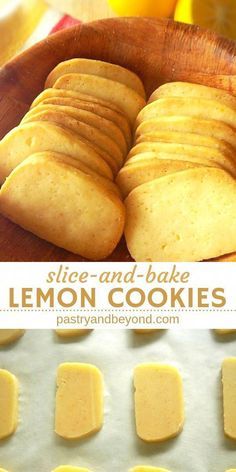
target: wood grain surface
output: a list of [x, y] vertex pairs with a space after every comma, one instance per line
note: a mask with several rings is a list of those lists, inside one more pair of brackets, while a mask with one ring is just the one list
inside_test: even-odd
[[[48, 74], [59, 62], [75, 57], [84, 57], [103, 60], [119, 64], [132, 70], [140, 76], [144, 83], [148, 95], [161, 84], [174, 80], [190, 81], [224, 89], [236, 94], [236, 43], [220, 37], [208, 31], [192, 26], [176, 23], [171, 20], [160, 20], [140, 18], [116, 19], [103, 20], [75, 27], [58, 33], [47, 38], [13, 60], [0, 70], [0, 136], [2, 137], [11, 129], [17, 125], [38, 93], [43, 89], [45, 80]], [[25, 231], [0, 216], [0, 261], [82, 261], [80, 257], [57, 248]], [[124, 261], [131, 260], [123, 240], [109, 260], [113, 261]]]

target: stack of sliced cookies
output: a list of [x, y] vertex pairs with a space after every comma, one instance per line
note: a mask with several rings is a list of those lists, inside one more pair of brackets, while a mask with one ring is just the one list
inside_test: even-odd
[[126, 198], [125, 202], [127, 211], [125, 232], [127, 244], [132, 257], [137, 261], [200, 261], [236, 251], [236, 98], [221, 90], [188, 83], [170, 83], [162, 86], [153, 93], [148, 104], [139, 114], [136, 121], [135, 144], [117, 178], [117, 182]]
[[135, 261], [198, 261], [214, 259], [225, 260], [223, 255], [232, 253], [227, 260], [235, 260], [236, 238], [236, 98], [225, 91], [199, 85], [181, 82], [165, 84], [155, 91], [146, 106], [144, 87], [140, 79], [132, 72], [117, 65], [86, 59], [74, 59], [59, 64], [47, 77], [45, 89], [36, 99], [18, 127], [12, 130], [0, 143], [0, 181], [3, 185], [0, 192], [0, 211], [14, 222], [44, 239], [88, 259], [99, 260], [106, 258], [114, 251], [124, 231], [129, 251]]
[[123, 233], [125, 218], [125, 211], [120, 192], [114, 181], [128, 154], [132, 141], [132, 130], [136, 117], [145, 104], [145, 92], [142, 82], [135, 74], [120, 66], [104, 62], [85, 59], [74, 59], [59, 64], [49, 75], [46, 81], [45, 89], [36, 99], [18, 127], [12, 130], [0, 143], [0, 181], [3, 185], [0, 194], [0, 209], [3, 214], [26, 229], [46, 240], [89, 259], [96, 260], [105, 258], [113, 252]]

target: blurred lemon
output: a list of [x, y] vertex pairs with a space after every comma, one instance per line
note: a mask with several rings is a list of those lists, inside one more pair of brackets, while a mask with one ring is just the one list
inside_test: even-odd
[[173, 14], [176, 4], [176, 0], [108, 0], [110, 5], [114, 12], [121, 16], [138, 16], [163, 17], [167, 17]]
[[212, 30], [222, 35], [232, 39], [236, 39], [236, 0], [178, 0], [175, 13], [175, 20], [191, 24], [195, 24]]

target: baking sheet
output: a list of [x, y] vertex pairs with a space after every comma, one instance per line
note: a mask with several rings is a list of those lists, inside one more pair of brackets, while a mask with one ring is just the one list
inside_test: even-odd
[[[16, 375], [20, 383], [20, 422], [16, 434], [9, 439], [0, 443], [0, 466], [11, 472], [49, 472], [59, 465], [74, 465], [87, 467], [94, 472], [125, 472], [134, 465], [141, 464], [164, 467], [173, 472], [223, 472], [236, 466], [236, 441], [225, 438], [223, 431], [222, 412], [222, 392], [220, 375], [221, 363], [226, 356], [236, 356], [236, 336], [221, 337], [208, 330], [200, 330], [194, 331], [173, 329], [150, 335], [139, 335], [130, 330], [97, 330], [82, 338], [78, 338], [74, 341], [61, 341], [51, 330], [27, 331], [24, 337], [14, 344], [0, 350], [0, 367], [10, 370]], [[184, 384], [186, 419], [183, 433], [177, 438], [161, 444], [146, 444], [137, 438], [134, 425], [132, 372], [135, 366], [143, 362], [161, 362], [173, 364], [181, 371]], [[54, 414], [56, 369], [59, 364], [66, 361], [92, 363], [101, 369], [105, 380], [105, 423], [101, 432], [81, 441], [69, 442], [59, 438], [54, 433]]]

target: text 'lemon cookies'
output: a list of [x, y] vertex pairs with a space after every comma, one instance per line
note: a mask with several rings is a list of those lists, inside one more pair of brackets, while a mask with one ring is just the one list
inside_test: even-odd
[[134, 373], [135, 401], [135, 408], [136, 428], [138, 436], [145, 441], [150, 442], [159, 442], [167, 440], [179, 434], [183, 428], [184, 418], [183, 390], [181, 378], [177, 369], [170, 366], [152, 363], [154, 364], [142, 364], [136, 367]]
[[60, 436], [66, 439], [78, 439], [96, 433], [101, 429], [103, 421], [103, 381], [101, 373], [95, 366], [87, 364], [69, 363], [61, 364], [58, 370], [57, 377], [56, 414], [55, 415], [55, 432]]

